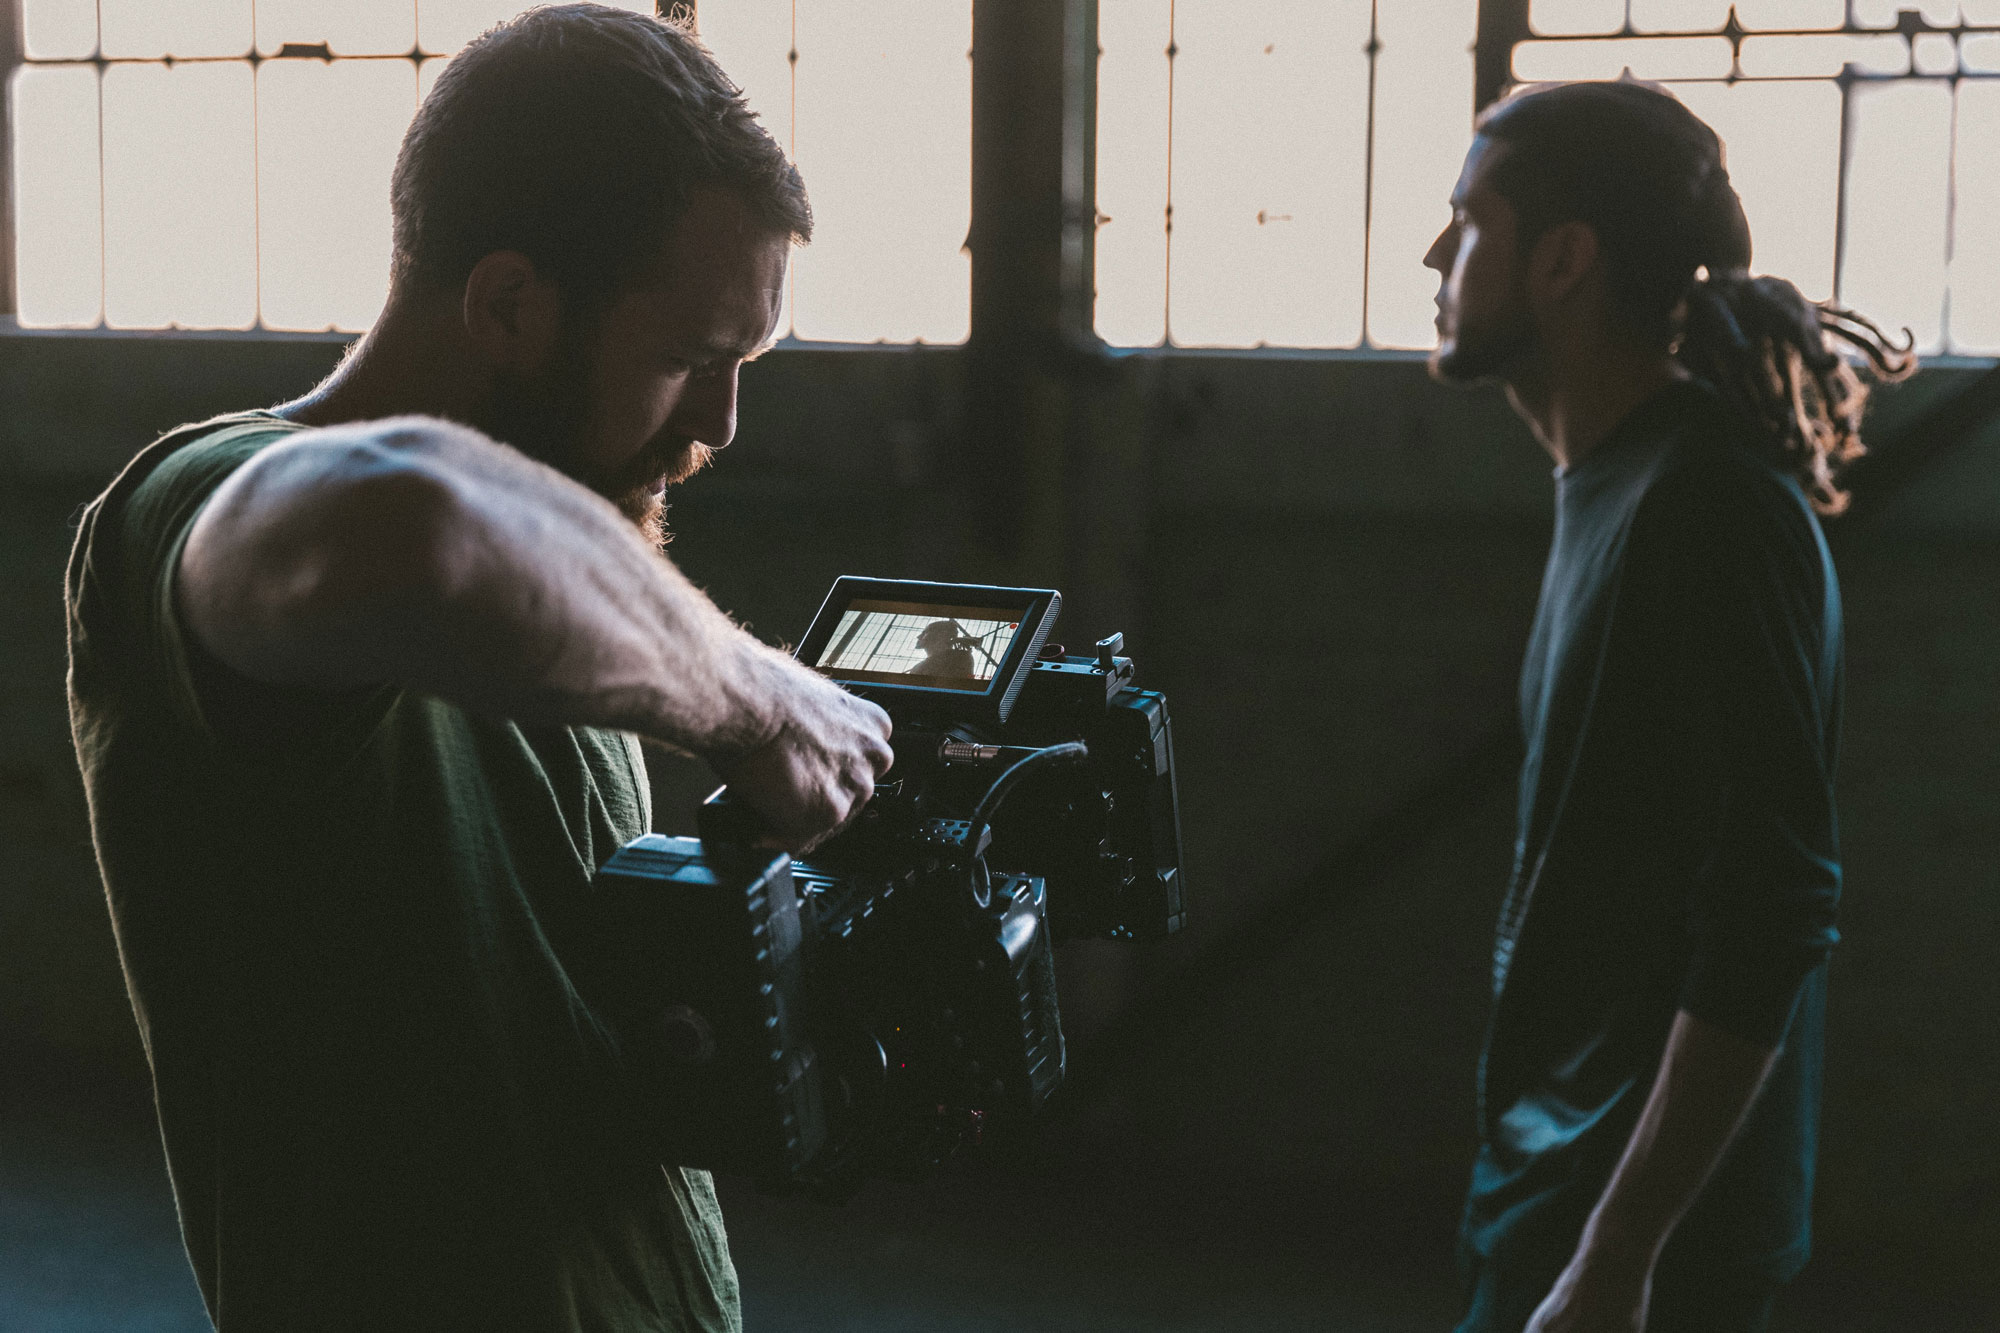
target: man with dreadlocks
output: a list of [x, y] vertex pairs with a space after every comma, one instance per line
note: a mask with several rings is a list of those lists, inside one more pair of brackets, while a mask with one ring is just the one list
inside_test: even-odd
[[1825, 981], [1840, 884], [1832, 785], [1841, 696], [1841, 609], [1835, 574], [1815, 513], [1839, 512], [1838, 466], [1857, 454], [1864, 388], [1833, 340], [1859, 350], [1882, 376], [1904, 373], [1910, 362], [1859, 315], [1810, 302], [1784, 280], [1749, 276], [1750, 233], [1715, 134], [1663, 89], [1627, 81], [1526, 88], [1485, 112], [1452, 200], [1452, 219], [1424, 260], [1442, 276], [1434, 373], [1446, 381], [1497, 380], [1556, 463], [1557, 524], [1520, 686], [1525, 739], [1514, 868], [1496, 935], [1493, 1012], [1479, 1071], [1479, 1149], [1461, 1229], [1470, 1307], [1458, 1333], [1757, 1330], [1808, 1252]]

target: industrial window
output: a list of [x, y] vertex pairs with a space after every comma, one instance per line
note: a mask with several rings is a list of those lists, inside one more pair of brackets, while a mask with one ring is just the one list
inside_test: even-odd
[[698, 31], [764, 122], [793, 157], [806, 181], [816, 218], [814, 240], [794, 255], [784, 325], [802, 340], [962, 343], [969, 328], [970, 268], [965, 249], [971, 201], [971, 2], [961, 0], [699, 0]]
[[[22, 57], [11, 90], [17, 317], [22, 326], [359, 330], [372, 322], [386, 294], [389, 253], [388, 180], [401, 133], [446, 58], [525, 0], [23, 0]], [[969, 214], [970, 0], [868, 0], [862, 7], [817, 0], [702, 0], [701, 33], [805, 171], [820, 223], [814, 244], [797, 255], [786, 326], [801, 339], [962, 341], [967, 328], [968, 278], [963, 246]], [[652, 0], [625, 0], [624, 7], [650, 12]]]
[[1722, 135], [1753, 232], [1757, 269], [1790, 278], [1816, 299], [1835, 296], [1892, 328], [1908, 326], [1921, 350], [1981, 354], [2000, 352], [2000, 0], [1700, 0], [1533, 0], [1530, 37], [1513, 48], [1513, 74], [1524, 81], [1616, 77], [1623, 71], [1666, 83]]
[[[404, 125], [444, 59], [522, 0], [22, 0], [23, 33], [10, 105], [17, 317], [24, 326], [358, 330], [373, 320], [387, 287], [389, 166]], [[1113, 346], [1428, 347], [1435, 278], [1420, 267], [1469, 138], [1478, 0], [1098, 0], [1096, 330]], [[1736, 0], [1532, 0], [1511, 71], [1522, 80], [1636, 75], [1665, 81], [1723, 133], [1757, 241], [1757, 265], [1912, 332], [1926, 351], [2000, 353], [2000, 0]], [[806, 173], [819, 220], [815, 243], [796, 255], [782, 328], [801, 340], [961, 342], [969, 324], [971, 0], [699, 0], [699, 30]]]
[[1361, 347], [1428, 347], [1433, 341], [1435, 277], [1421, 267], [1470, 140], [1476, 0], [1352, 0], [1304, 5], [1277, 0], [1099, 0], [1097, 331], [1114, 345]]

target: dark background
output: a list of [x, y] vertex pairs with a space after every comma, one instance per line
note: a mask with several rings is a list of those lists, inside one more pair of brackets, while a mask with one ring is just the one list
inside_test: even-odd
[[[1471, 1073], [1484, 1016], [1488, 939], [1513, 835], [1504, 732], [1550, 524], [1548, 462], [1493, 394], [1441, 390], [1411, 360], [1157, 352], [1105, 363], [1034, 408], [1059, 423], [1060, 449], [1031, 451], [1007, 524], [966, 497], [981, 425], [964, 405], [965, 353], [947, 348], [782, 348], [744, 371], [741, 434], [715, 468], [674, 496], [675, 562], [767, 640], [798, 636], [836, 574], [984, 580], [1014, 570], [1058, 578], [1069, 601], [1056, 637], [1076, 645], [1123, 628], [1145, 685], [1168, 692], [1176, 721], [1192, 928], [1165, 944], [1066, 946], [1061, 976], [1074, 1086], [1027, 1159], [966, 1165], [927, 1187], [875, 1186], [842, 1210], [725, 1187], [753, 1328], [1446, 1328], [1455, 1300], [1450, 1237], [1471, 1149]], [[1994, 1328], [2000, 1299], [2000, 686], [2000, 427], [1940, 451], [1936, 411], [1983, 372], [1945, 366], [1881, 398], [1872, 431], [1924, 465], [1883, 481], [1864, 513], [1834, 525], [1850, 623], [1848, 731], [1840, 779], [1848, 885], [1833, 981], [1816, 1258], [1788, 1301], [1789, 1328]], [[77, 510], [136, 449], [176, 422], [293, 396], [333, 366], [341, 343], [316, 338], [21, 334], [0, 338], [0, 1328], [188, 1328], [199, 1318], [152, 1133], [146, 1072], [118, 969], [65, 723], [61, 576]], [[684, 833], [707, 778], [693, 762], [655, 754], [660, 828]]]

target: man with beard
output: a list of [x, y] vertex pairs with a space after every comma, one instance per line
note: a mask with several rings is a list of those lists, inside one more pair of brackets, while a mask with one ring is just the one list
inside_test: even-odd
[[1663, 89], [1622, 81], [1526, 89], [1485, 113], [1452, 200], [1453, 218], [1424, 260], [1443, 277], [1434, 373], [1449, 382], [1495, 379], [1556, 463], [1557, 523], [1519, 694], [1526, 738], [1515, 859], [1494, 955], [1494, 1004], [1479, 1073], [1480, 1147], [1461, 1228], [1470, 1306], [1459, 1333], [1757, 1330], [1808, 1252], [1825, 980], [1840, 884], [1832, 786], [1842, 688], [1839, 590], [1816, 515], [1842, 506], [1835, 470], [1858, 452], [1863, 386], [1835, 350], [1841, 339], [1891, 375], [1907, 365], [1860, 316], [1807, 301], [1783, 279], [1749, 276], [1750, 233], [1713, 132]]
[[890, 761], [887, 717], [738, 630], [660, 555], [661, 492], [731, 440], [738, 368], [773, 336], [789, 245], [812, 225], [800, 178], [705, 51], [680, 27], [587, 4], [536, 10], [484, 36], [451, 62], [408, 130], [395, 170], [393, 286], [381, 318], [330, 380], [299, 402], [180, 429], [141, 453], [84, 516], [69, 575], [72, 726], [119, 947], [146, 1050], [186, 1244], [211, 1317], [228, 1329], [739, 1329], [736, 1283], [707, 1173], [661, 1164], [671, 1109], [636, 1105], [615, 1033], [580, 984], [591, 954], [588, 890], [595, 867], [650, 823], [639, 734], [700, 754], [766, 820], [776, 846], [803, 849], [853, 817]]

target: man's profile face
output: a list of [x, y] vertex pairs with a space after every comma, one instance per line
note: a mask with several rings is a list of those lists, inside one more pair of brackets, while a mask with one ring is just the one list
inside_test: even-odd
[[780, 307], [789, 240], [759, 223], [735, 194], [717, 189], [700, 191], [658, 256], [635, 275], [595, 320], [571, 328], [541, 374], [509, 377], [495, 389], [493, 432], [613, 500], [655, 543], [664, 540], [662, 492], [700, 469], [735, 433], [738, 371], [772, 339]]
[[1438, 343], [1430, 358], [1431, 374], [1440, 381], [1462, 383], [1490, 376], [1502, 376], [1534, 347], [1535, 329], [1527, 304], [1515, 209], [1491, 186], [1492, 171], [1505, 148], [1482, 137], [1475, 139], [1451, 199], [1452, 220], [1433, 243], [1423, 262], [1441, 275], [1437, 319]]

